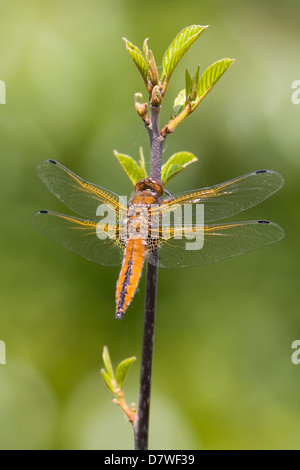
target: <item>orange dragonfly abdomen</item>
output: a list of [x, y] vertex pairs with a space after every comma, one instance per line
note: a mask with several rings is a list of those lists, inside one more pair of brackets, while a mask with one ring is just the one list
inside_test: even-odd
[[126, 248], [121, 270], [117, 284], [116, 295], [116, 318], [120, 320], [124, 314], [135, 294], [141, 275], [145, 258], [146, 248], [146, 243], [144, 239], [140, 238], [129, 239]]

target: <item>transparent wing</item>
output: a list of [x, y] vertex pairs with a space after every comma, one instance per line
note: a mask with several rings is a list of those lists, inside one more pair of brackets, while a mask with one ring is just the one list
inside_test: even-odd
[[[151, 250], [155, 246], [159, 247], [158, 255], [159, 259], [158, 263], [160, 267], [169, 268], [189, 267], [209, 264], [218, 262], [222, 260], [244, 254], [280, 240], [284, 237], [284, 230], [278, 225], [268, 221], [248, 221], [243, 222], [209, 225], [202, 227], [197, 226], [185, 227], [173, 227], [170, 232], [170, 238], [166, 240], [155, 238], [149, 243], [148, 260], [155, 265]], [[201, 243], [203, 239], [203, 247], [200, 249], [196, 249]], [[182, 233], [183, 237], [177, 239]]]
[[49, 211], [40, 211], [33, 215], [32, 220], [33, 226], [39, 231], [45, 234], [60, 244], [86, 259], [95, 263], [107, 266], [113, 266], [118, 265], [122, 262], [123, 254], [122, 245], [119, 241], [118, 225], [101, 223], [96, 221], [80, 219], [75, 217], [70, 217], [62, 214]]
[[[156, 209], [166, 213], [174, 210], [176, 206], [180, 207], [186, 204], [204, 204], [204, 212], [205, 222], [208, 222], [230, 217], [258, 204], [269, 197], [277, 191], [283, 186], [284, 180], [280, 174], [271, 170], [260, 170], [208, 188], [206, 188], [173, 195], [172, 199], [168, 198], [164, 199], [161, 207]], [[192, 210], [195, 211], [195, 205]]]
[[104, 204], [111, 205], [117, 213], [120, 213], [120, 218], [126, 218], [127, 206], [116, 194], [99, 186], [89, 183], [78, 176], [59, 163], [53, 160], [45, 160], [38, 165], [37, 172], [40, 178], [50, 191], [68, 207], [73, 211], [85, 217], [96, 219], [96, 212], [99, 205]]

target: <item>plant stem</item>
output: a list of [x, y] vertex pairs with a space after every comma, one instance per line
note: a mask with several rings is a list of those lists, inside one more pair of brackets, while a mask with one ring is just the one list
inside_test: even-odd
[[114, 398], [112, 401], [118, 406], [119, 406], [127, 417], [130, 422], [134, 425], [134, 424], [136, 420], [136, 412], [131, 408], [126, 403], [123, 391], [122, 391], [117, 394], [118, 398]]
[[156, 107], [152, 106], [150, 107], [151, 117], [151, 121], [149, 126], [146, 126], [149, 134], [150, 139], [151, 153], [151, 172], [150, 170], [151, 177], [156, 179], [160, 181], [161, 177], [162, 156], [162, 152], [165, 139], [161, 136], [159, 124], [159, 119], [161, 107]]
[[142, 348], [141, 373], [137, 421], [135, 424], [135, 450], [148, 450], [149, 419], [150, 401], [151, 382], [154, 336], [155, 308], [156, 304], [157, 274], [157, 266], [147, 263], [146, 282], [146, 294], [144, 318], [143, 343]]
[[[137, 419], [135, 425], [135, 450], [148, 450], [149, 421], [150, 399], [154, 335], [154, 330], [156, 303], [157, 281], [158, 265], [157, 267], [158, 255], [157, 250], [153, 253], [154, 259], [154, 264], [147, 262], [146, 283], [146, 292], [144, 318], [141, 369], [140, 387]], [[159, 121], [160, 107], [151, 106], [151, 121], [149, 126], [147, 126], [150, 138], [151, 152], [151, 177], [160, 180], [161, 176], [162, 156], [162, 152], [164, 140], [161, 136], [159, 126]]]

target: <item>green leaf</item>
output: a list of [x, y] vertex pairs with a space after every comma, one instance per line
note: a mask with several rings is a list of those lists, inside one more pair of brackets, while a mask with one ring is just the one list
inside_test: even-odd
[[162, 176], [161, 178], [165, 187], [173, 177], [177, 174], [185, 169], [189, 165], [199, 160], [192, 153], [188, 152], [179, 152], [172, 155], [169, 159], [162, 167]]
[[145, 176], [143, 177], [147, 177], [146, 167], [145, 164], [145, 160], [143, 152], [143, 148], [141, 146], [139, 149], [139, 154], [140, 158], [139, 161], [140, 167], [143, 169]]
[[140, 148], [140, 159], [138, 164], [132, 157], [118, 152], [114, 149], [114, 154], [123, 168], [133, 185], [135, 186], [137, 182], [147, 177], [145, 166], [145, 163], [142, 151]]
[[206, 70], [201, 77], [198, 83], [197, 87], [197, 91], [196, 106], [199, 104], [208, 93], [218, 81], [221, 77], [232, 64], [235, 59], [225, 58], [214, 63], [209, 67]]
[[193, 80], [188, 69], [189, 68], [186, 68], [185, 77], [185, 84], [186, 96], [189, 97], [192, 91], [193, 85]]
[[120, 388], [122, 389], [124, 381], [129, 370], [131, 366], [136, 359], [136, 357], [130, 357], [120, 362], [116, 369], [116, 381]]
[[112, 365], [109, 353], [107, 346], [104, 346], [103, 350], [102, 359], [103, 357], [103, 362], [105, 366], [107, 374], [109, 375], [111, 379], [114, 379], [114, 374]]
[[[131, 43], [125, 38], [122, 39], [125, 41], [126, 47], [128, 51], [139, 71], [146, 85], [147, 88], [148, 85], [148, 71], [150, 67], [149, 63], [144, 58], [142, 53], [139, 48]], [[144, 50], [148, 52], [148, 50], [144, 42]]]
[[116, 385], [115, 380], [111, 378], [109, 374], [104, 371], [104, 369], [101, 369], [101, 373], [105, 382], [110, 391], [111, 390], [114, 394], [116, 390]]
[[185, 80], [186, 88], [180, 91], [174, 101], [173, 109], [176, 116], [181, 112], [188, 103], [196, 98], [197, 94], [197, 85], [199, 80], [200, 66], [198, 66], [195, 76], [192, 78], [187, 67], [186, 69], [185, 76]]
[[192, 87], [191, 91], [189, 95], [187, 93], [188, 101], [189, 102], [193, 101], [196, 99], [197, 95], [197, 85], [199, 81], [200, 67], [200, 65], [198, 65], [195, 75], [192, 80]]
[[200, 35], [205, 31], [208, 26], [193, 25], [185, 28], [180, 32], [172, 42], [165, 53], [163, 59], [162, 66], [163, 70], [162, 77], [162, 81], [164, 85], [164, 93], [168, 83], [176, 67], [183, 56]]
[[184, 109], [186, 102], [186, 90], [184, 89], [182, 90], [181, 90], [177, 96], [174, 101], [173, 108], [175, 115], [177, 115]]
[[194, 81], [196, 85], [198, 84], [200, 71], [200, 65], [198, 65], [194, 78]]
[[143, 54], [146, 62], [147, 64], [151, 63], [149, 61], [149, 50], [147, 42], [148, 42], [149, 38], [146, 38], [143, 43]]

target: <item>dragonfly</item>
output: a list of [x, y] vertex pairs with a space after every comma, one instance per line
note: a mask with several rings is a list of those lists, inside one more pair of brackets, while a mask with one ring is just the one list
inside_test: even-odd
[[[280, 189], [284, 182], [283, 177], [277, 172], [270, 170], [259, 170], [210, 187], [174, 194], [167, 193], [162, 183], [150, 176], [136, 183], [134, 194], [129, 202], [111, 191], [86, 181], [59, 163], [54, 160], [45, 160], [38, 165], [37, 170], [39, 176], [48, 189], [77, 216], [67, 215], [47, 210], [41, 210], [33, 215], [32, 222], [34, 227], [68, 249], [88, 260], [106, 266], [122, 265], [116, 288], [116, 319], [122, 318], [137, 291], [145, 260], [162, 268], [179, 268], [211, 264], [249, 252], [278, 241], [284, 237], [284, 231], [279, 225], [267, 220], [255, 220], [236, 222], [218, 223], [222, 219], [231, 217], [262, 202]], [[180, 223], [173, 213], [186, 209], [190, 216], [188, 222]], [[204, 220], [197, 221], [197, 210], [199, 206], [204, 208]], [[201, 242], [199, 247], [188, 246], [186, 242], [192, 243], [196, 236]]]

